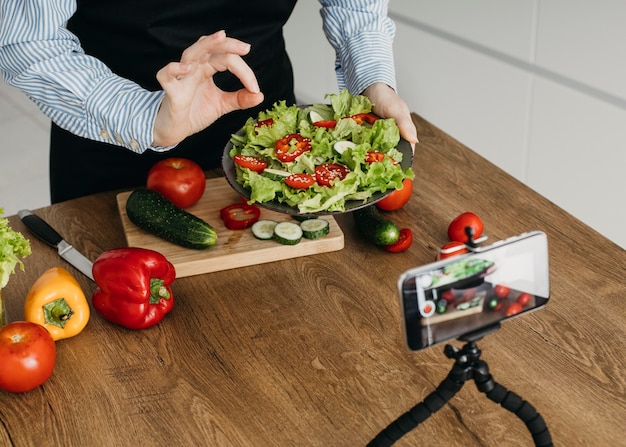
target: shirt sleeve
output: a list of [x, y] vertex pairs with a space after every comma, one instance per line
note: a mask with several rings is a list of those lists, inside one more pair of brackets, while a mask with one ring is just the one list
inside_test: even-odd
[[137, 153], [143, 152], [148, 148], [164, 151], [168, 148], [152, 148], [154, 120], [164, 94], [160, 91], [150, 92], [131, 81], [115, 75], [102, 61], [85, 54], [77, 37], [65, 29], [65, 24], [76, 9], [76, 0], [41, 0], [37, 1], [0, 1], [0, 71], [5, 82], [21, 90], [29, 96], [50, 119], [62, 128], [85, 138], [123, 146]]
[[389, 0], [319, 0], [322, 6], [321, 13], [324, 33], [335, 51], [336, 57], [335, 69], [340, 90], [346, 88], [353, 94], [360, 94], [369, 86], [377, 82], [383, 82], [395, 89], [396, 85], [392, 43], [395, 36], [395, 25], [388, 15], [388, 6]]

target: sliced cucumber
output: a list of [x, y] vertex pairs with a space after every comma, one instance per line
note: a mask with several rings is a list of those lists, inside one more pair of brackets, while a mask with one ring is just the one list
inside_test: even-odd
[[300, 223], [301, 228], [303, 233], [303, 237], [307, 239], [316, 239], [320, 238], [329, 234], [330, 230], [330, 226], [328, 221], [324, 219], [318, 218], [306, 220]]
[[274, 227], [273, 238], [278, 242], [285, 245], [293, 245], [298, 244], [301, 240], [303, 235], [303, 231], [298, 223], [290, 222], [280, 222]]
[[356, 145], [354, 142], [346, 140], [341, 140], [343, 141], [338, 141], [333, 145], [334, 149], [337, 153], [341, 154], [347, 149], [356, 147]]
[[263, 171], [263, 175], [271, 179], [276, 181], [280, 181], [291, 174], [290, 172], [277, 169], [267, 168]]
[[323, 117], [318, 113], [312, 110], [309, 113], [309, 117], [312, 123], [318, 122], [323, 120]]
[[266, 220], [260, 220], [256, 222], [252, 225], [251, 230], [253, 234], [257, 239], [264, 240], [269, 240], [273, 238], [274, 232], [277, 222], [272, 220], [264, 219]]

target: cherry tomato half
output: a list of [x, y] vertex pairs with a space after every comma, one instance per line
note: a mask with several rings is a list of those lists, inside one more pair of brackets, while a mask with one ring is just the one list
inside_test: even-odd
[[54, 369], [56, 358], [56, 345], [49, 331], [39, 324], [19, 320], [0, 327], [0, 389], [11, 392], [24, 392], [32, 390], [47, 381]]
[[469, 212], [464, 212], [456, 217], [450, 224], [448, 228], [448, 236], [451, 241], [456, 241], [466, 243], [468, 242], [468, 237], [466, 232], [466, 228], [469, 227], [473, 230], [473, 240], [478, 238], [483, 234], [484, 225], [481, 219], [476, 214]]
[[404, 252], [412, 245], [413, 239], [412, 231], [408, 228], [404, 228], [399, 230], [400, 234], [398, 240], [394, 244], [383, 246], [386, 251], [394, 253]]
[[249, 170], [260, 173], [264, 171], [268, 164], [266, 161], [258, 157], [238, 154], [233, 156], [233, 161], [238, 165]]
[[285, 183], [290, 187], [296, 189], [307, 189], [312, 186], [315, 182], [315, 177], [309, 174], [305, 173], [299, 173], [295, 174], [292, 174], [284, 179]]
[[376, 206], [380, 209], [386, 211], [392, 211], [397, 210], [403, 207], [410, 199], [412, 194], [413, 186], [413, 180], [407, 178], [403, 180], [403, 186], [401, 189], [395, 190], [381, 200], [376, 202]]
[[206, 184], [206, 178], [203, 170], [197, 163], [191, 160], [183, 158], [169, 158], [156, 162], [148, 172], [146, 187], [160, 193], [177, 206], [181, 208], [187, 208], [197, 203], [204, 193]]
[[344, 166], [339, 164], [332, 164], [323, 164], [316, 167], [315, 172], [315, 179], [319, 185], [328, 187], [332, 186], [332, 182], [336, 179], [342, 180], [346, 177], [349, 172], [348, 168]]

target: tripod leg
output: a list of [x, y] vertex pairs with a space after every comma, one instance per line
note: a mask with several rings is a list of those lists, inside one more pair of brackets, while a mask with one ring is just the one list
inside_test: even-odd
[[505, 409], [513, 413], [521, 420], [525, 423], [533, 438], [536, 447], [552, 447], [553, 445], [550, 433], [543, 418], [530, 403], [524, 400], [518, 395], [499, 384], [494, 381], [491, 375], [487, 373], [487, 376], [480, 380], [475, 376], [475, 381], [479, 391], [483, 392], [490, 400], [501, 405]]
[[459, 374], [453, 370], [439, 386], [420, 403], [402, 415], [383, 430], [366, 446], [371, 447], [388, 447], [392, 445], [403, 436], [427, 419], [449, 401], [462, 387], [464, 382], [460, 382], [454, 378]]

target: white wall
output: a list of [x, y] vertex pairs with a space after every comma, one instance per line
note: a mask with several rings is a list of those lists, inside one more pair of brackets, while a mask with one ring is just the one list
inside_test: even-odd
[[[626, 2], [619, 0], [600, 0], [593, 2], [574, 2], [561, 0], [390, 0], [390, 15], [398, 24], [394, 49], [399, 91], [411, 109], [626, 249], [626, 141], [623, 135], [626, 121], [626, 59], [623, 52], [626, 39]], [[286, 29], [286, 36], [296, 75], [296, 93], [301, 102], [320, 102], [325, 94], [337, 90], [333, 69], [334, 54], [322, 34], [318, 2], [306, 0], [299, 2]]]

